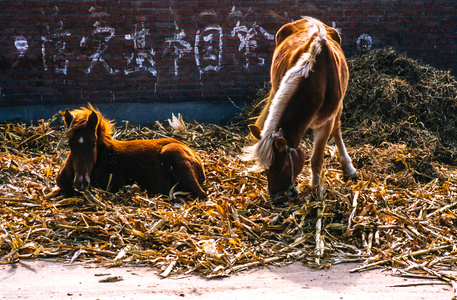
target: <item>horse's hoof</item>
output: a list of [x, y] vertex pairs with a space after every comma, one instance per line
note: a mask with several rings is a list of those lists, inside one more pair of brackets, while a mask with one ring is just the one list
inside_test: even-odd
[[271, 203], [275, 205], [280, 205], [285, 203], [294, 199], [294, 197], [289, 197], [285, 192], [283, 193], [278, 193], [274, 195], [270, 195]]
[[343, 180], [346, 182], [350, 181], [357, 182], [359, 178], [358, 179], [358, 174], [356, 173], [349, 175], [344, 175]]

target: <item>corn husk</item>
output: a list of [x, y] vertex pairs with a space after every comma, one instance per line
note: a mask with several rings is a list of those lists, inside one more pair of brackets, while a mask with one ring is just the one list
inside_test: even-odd
[[[228, 125], [186, 123], [184, 132], [159, 121], [150, 126], [133, 126], [128, 123], [115, 129], [114, 137], [124, 140], [170, 137], [183, 141], [198, 152], [205, 164], [207, 199], [197, 199], [174, 190], [168, 195], [149, 196], [136, 185], [126, 187], [120, 191], [109, 192], [95, 188], [72, 198], [44, 199], [44, 195], [54, 189], [56, 175], [66, 155], [65, 132], [56, 122], [57, 118], [30, 125], [12, 123], [0, 124], [0, 263], [14, 263], [22, 259], [52, 258], [68, 263], [80, 263], [101, 266], [151, 265], [163, 277], [181, 274], [198, 274], [208, 277], [227, 276], [239, 271], [267, 264], [281, 265], [299, 261], [311, 267], [326, 268], [336, 263], [360, 262], [353, 272], [379, 268], [391, 269], [393, 275], [422, 277], [428, 281], [438, 280], [455, 287], [455, 278], [450, 271], [457, 263], [456, 239], [457, 229], [457, 174], [455, 158], [455, 136], [446, 135], [451, 129], [441, 131], [439, 140], [434, 129], [423, 127], [420, 118], [404, 127], [402, 122], [390, 123], [400, 136], [415, 132], [424, 142], [406, 139], [388, 139], [389, 134], [374, 130], [385, 125], [375, 122], [378, 112], [368, 109], [363, 113], [360, 107], [357, 114], [365, 116], [359, 125], [344, 129], [345, 141], [359, 175], [359, 181], [344, 182], [335, 147], [331, 141], [325, 152], [324, 194], [309, 187], [309, 161], [298, 179], [299, 195], [292, 201], [272, 202], [266, 190], [267, 184], [264, 173], [251, 171], [252, 163], [243, 161], [239, 157], [242, 148], [248, 144], [245, 116]], [[455, 79], [430, 68], [419, 65], [417, 72], [436, 73], [444, 79], [449, 98], [456, 94]], [[353, 66], [353, 80], [364, 93], [370, 93], [371, 85], [365, 86]], [[306, 153], [312, 153], [312, 143], [306, 135], [301, 145]], [[412, 101], [424, 101], [413, 95], [404, 109], [416, 108]], [[439, 116], [445, 112], [436, 112], [431, 105], [431, 114]], [[389, 89], [382, 80], [378, 89]], [[442, 118], [450, 119], [450, 108]], [[429, 145], [427, 141], [448, 141]]]

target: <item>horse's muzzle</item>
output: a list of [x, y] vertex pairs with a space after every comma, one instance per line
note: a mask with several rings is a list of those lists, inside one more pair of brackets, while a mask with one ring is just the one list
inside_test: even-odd
[[73, 187], [78, 191], [83, 191], [87, 190], [90, 184], [90, 179], [89, 177], [80, 175], [76, 177], [73, 183]]
[[295, 198], [298, 194], [298, 192], [295, 186], [293, 185], [291, 185], [286, 191], [275, 193], [277, 194], [271, 194], [270, 192], [270, 197], [272, 198], [274, 202], [277, 202], [289, 200]]
[[298, 192], [295, 186], [291, 186], [286, 193], [287, 197], [290, 198], [295, 198], [298, 194]]

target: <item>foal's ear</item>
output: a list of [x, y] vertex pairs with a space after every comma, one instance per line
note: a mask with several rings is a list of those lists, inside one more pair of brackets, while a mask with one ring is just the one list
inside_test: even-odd
[[286, 139], [283, 137], [277, 137], [274, 142], [274, 145], [276, 149], [280, 152], [284, 151], [286, 149], [287, 145]]
[[72, 126], [75, 119], [75, 118], [69, 111], [67, 107], [63, 115], [64, 122], [67, 129], [71, 129]]
[[254, 124], [249, 124], [248, 127], [250, 131], [254, 138], [257, 138], [255, 139], [260, 140], [261, 138], [261, 133], [262, 129], [258, 126]]
[[98, 116], [95, 111], [91, 111], [93, 112], [89, 115], [89, 117], [87, 121], [87, 126], [89, 126], [95, 129], [97, 128], [99, 120]]

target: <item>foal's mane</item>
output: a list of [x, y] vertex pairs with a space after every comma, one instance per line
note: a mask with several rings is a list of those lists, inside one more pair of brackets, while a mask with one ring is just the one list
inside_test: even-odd
[[326, 41], [326, 30], [322, 22], [310, 17], [302, 17], [310, 23], [310, 36], [315, 35], [315, 38], [309, 42], [308, 51], [303, 54], [294, 66], [289, 69], [283, 77], [280, 83], [279, 88], [273, 96], [267, 117], [264, 124], [264, 127], [261, 133], [261, 138], [254, 146], [244, 148], [244, 158], [250, 160], [256, 160], [256, 169], [268, 169], [274, 160], [273, 145], [275, 139], [283, 134], [278, 127], [280, 120], [289, 101], [297, 89], [302, 79], [307, 78], [314, 65], [316, 58], [320, 53], [322, 43]]
[[69, 131], [70, 137], [73, 131], [74, 130], [84, 128], [87, 124], [88, 119], [91, 113], [94, 112], [97, 114], [98, 119], [97, 134], [99, 139], [103, 140], [107, 138], [111, 138], [112, 136], [114, 124], [111, 120], [106, 119], [100, 112], [99, 110], [94, 108], [91, 104], [88, 104], [88, 108], [84, 107], [72, 110], [70, 113], [74, 116], [74, 120], [71, 127]]

